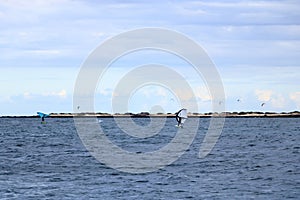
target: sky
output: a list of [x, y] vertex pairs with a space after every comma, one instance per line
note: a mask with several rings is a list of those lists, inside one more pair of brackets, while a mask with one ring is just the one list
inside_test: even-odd
[[[130, 1], [60, 0], [34, 0], [30, 1], [0, 0], [0, 116], [11, 115], [35, 115], [38, 110], [47, 113], [56, 113], [73, 112], [73, 94], [75, 82], [81, 67], [92, 51], [108, 39], [124, 32], [136, 29], [150, 27], [157, 27], [176, 31], [185, 35], [201, 46], [206, 52], [219, 72], [224, 87], [226, 111], [230, 112], [238, 111], [287, 112], [300, 110], [300, 1], [296, 0], [266, 1], [248, 0], [176, 1]], [[114, 89], [118, 83], [133, 67], [150, 63], [157, 63], [166, 65], [182, 74], [193, 90], [198, 104], [198, 109], [190, 112], [206, 113], [212, 110], [211, 97], [203, 78], [196, 76], [191, 66], [176, 55], [171, 55], [165, 52], [147, 50], [123, 56], [110, 66], [106, 73], [99, 82], [95, 94], [95, 112], [105, 112], [112, 113], [117, 112], [112, 107], [112, 100], [115, 96]], [[181, 107], [181, 101], [175, 93], [158, 85], [146, 85], [136, 90], [128, 101], [128, 112], [157, 111], [174, 113]]]

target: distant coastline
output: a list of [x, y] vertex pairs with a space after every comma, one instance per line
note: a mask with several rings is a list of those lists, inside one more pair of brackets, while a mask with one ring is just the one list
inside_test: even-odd
[[[271, 117], [289, 117], [291, 118], [300, 117], [300, 113], [299, 111], [287, 112], [275, 113], [277, 112], [253, 112], [249, 111], [245, 112], [241, 111], [243, 112], [234, 112], [212, 113], [190, 113], [189, 112], [188, 117], [195, 118], [206, 118], [215, 117], [238, 118], [243, 118], [247, 117], [249, 118], [254, 117], [258, 118], [258, 117], [262, 118]], [[104, 113], [50, 113], [50, 118], [61, 118], [84, 117], [91, 117], [108, 118], [112, 118], [116, 117], [120, 118], [125, 117], [138, 117], [142, 118], [155, 117], [164, 117], [171, 118], [175, 117], [175, 114], [171, 113], [163, 113], [151, 114], [147, 112], [142, 112], [140, 113], [122, 113], [124, 114], [118, 113], [114, 114]], [[37, 115], [33, 115], [29, 116], [0, 116], [0, 118], [39, 118], [39, 116]]]

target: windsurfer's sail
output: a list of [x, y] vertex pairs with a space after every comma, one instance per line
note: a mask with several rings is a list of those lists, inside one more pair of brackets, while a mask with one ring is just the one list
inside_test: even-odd
[[48, 117], [49, 115], [50, 114], [46, 114], [41, 112], [37, 112], [38, 115], [42, 118]]
[[180, 125], [184, 124], [184, 123], [188, 117], [187, 114], [187, 109], [183, 109], [179, 110], [176, 114], [176, 119], [178, 123], [178, 125]]
[[41, 112], [37, 112], [37, 113], [40, 117], [42, 121], [41, 122], [42, 124], [46, 124], [46, 121], [45, 123], [44, 118], [48, 117], [49, 115], [50, 114], [45, 114]]

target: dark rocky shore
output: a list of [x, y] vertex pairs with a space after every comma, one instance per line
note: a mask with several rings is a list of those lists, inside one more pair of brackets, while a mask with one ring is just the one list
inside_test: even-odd
[[[262, 117], [260, 118], [269, 117], [290, 117], [294, 118], [296, 117], [300, 117], [300, 112], [298, 111], [295, 111], [291, 112], [284, 112], [280, 113], [272, 112], [234, 112], [212, 113], [188, 113], [188, 117], [198, 117], [202, 118], [217, 117], [240, 118], [251, 117]], [[171, 113], [166, 113], [168, 114], [163, 113], [151, 114], [147, 112], [142, 112], [140, 113], [123, 113], [125, 114], [118, 113], [114, 114], [104, 113], [50, 113], [49, 117], [54, 118], [61, 118], [82, 117], [100, 117], [104, 118], [121, 117], [170, 117], [175, 117], [175, 114]], [[37, 118], [40, 116], [34, 115], [30, 116], [0, 116], [2, 118]]]

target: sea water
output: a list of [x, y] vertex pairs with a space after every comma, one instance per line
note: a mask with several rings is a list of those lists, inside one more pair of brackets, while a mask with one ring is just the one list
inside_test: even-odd
[[[208, 128], [210, 119], [206, 118], [200, 119], [197, 135], [190, 147], [178, 160], [162, 169], [149, 173], [135, 174], [123, 172], [113, 169], [98, 161], [86, 149], [78, 135], [72, 118], [47, 118], [47, 124], [41, 124], [38, 118], [0, 118], [0, 199], [158, 199], [285, 199], [290, 198], [299, 199], [300, 193], [300, 118], [227, 118], [223, 131], [213, 150], [203, 159], [198, 158], [199, 148]], [[159, 134], [149, 138], [139, 139], [124, 134], [114, 122], [114, 118], [103, 118], [100, 122], [109, 139], [122, 148], [137, 152], [155, 151], [171, 141], [176, 133], [175, 120], [168, 118], [165, 126]], [[149, 119], [145, 118], [134, 119], [136, 123], [141, 125], [149, 123]]]

